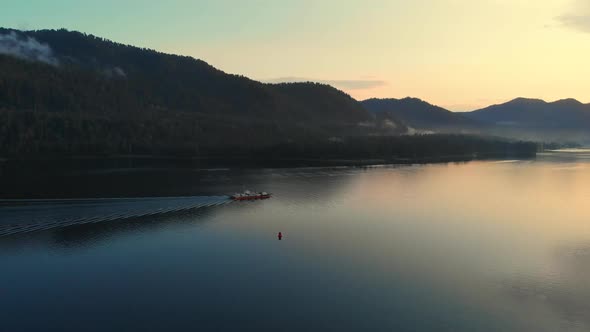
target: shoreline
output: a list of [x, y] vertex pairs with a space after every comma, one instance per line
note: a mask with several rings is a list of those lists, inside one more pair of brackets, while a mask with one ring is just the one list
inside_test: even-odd
[[510, 158], [534, 159], [537, 154], [509, 153], [475, 153], [471, 154], [444, 155], [415, 157], [353, 158], [312, 158], [290, 157], [277, 158], [235, 157], [185, 157], [146, 155], [81, 156], [77, 156], [58, 158], [0, 158], [0, 177], [7, 172], [11, 173], [17, 168], [16, 174], [28, 171], [74, 171], [104, 171], [125, 169], [129, 170], [172, 169], [192, 169], [196, 171], [222, 171], [234, 169], [281, 168], [316, 167], [355, 167], [383, 165], [431, 164], [453, 162], [465, 162], [479, 160], [500, 160]]
[[226, 193], [234, 192], [245, 185], [250, 186], [257, 182], [251, 175], [266, 174], [265, 169], [334, 168], [363, 168], [418, 164], [463, 163], [478, 160], [535, 159], [532, 155], [498, 154], [475, 155], [471, 154], [430, 157], [414, 158], [364, 159], [288, 158], [259, 160], [245, 159], [232, 159], [230, 164], [227, 158], [214, 160], [219, 164], [211, 163], [210, 159], [206, 165], [200, 159], [198, 163], [188, 162], [182, 158], [180, 162], [169, 162], [169, 158], [164, 158], [164, 162], [154, 162], [153, 156], [143, 163], [129, 157], [123, 160], [119, 158], [106, 163], [104, 158], [91, 158], [85, 157], [80, 164], [80, 159], [61, 159], [43, 160], [23, 159], [12, 161], [9, 167], [0, 167], [0, 199], [53, 199], [76, 198], [180, 196], [209, 195], [217, 195], [221, 192]]

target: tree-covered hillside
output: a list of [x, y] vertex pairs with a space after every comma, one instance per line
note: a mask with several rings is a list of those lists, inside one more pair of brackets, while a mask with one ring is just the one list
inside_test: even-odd
[[464, 136], [446, 139], [417, 137], [387, 138], [405, 133], [409, 130], [394, 112], [369, 112], [362, 104], [343, 92], [328, 85], [313, 83], [264, 84], [245, 77], [225, 73], [200, 60], [112, 42], [95, 36], [64, 30], [21, 31], [0, 29], [0, 158], [52, 158], [90, 156], [142, 155], [199, 158], [251, 158], [262, 160], [267, 157], [286, 158], [387, 158], [448, 154], [471, 154], [478, 151], [505, 153], [507, 148], [534, 154], [536, 147]]
[[227, 74], [199, 60], [116, 43], [98, 37], [65, 30], [19, 31], [0, 28], [0, 156], [24, 153], [160, 153], [178, 151], [189, 153], [209, 148], [240, 146], [253, 147], [298, 140], [309, 136], [327, 139], [334, 136], [375, 134], [386, 135], [403, 133], [407, 129], [399, 123], [383, 125], [358, 102], [343, 92], [329, 86], [315, 83], [265, 84], [240, 76]]
[[381, 99], [374, 98], [362, 101], [363, 106], [368, 110], [377, 114], [390, 114], [401, 120], [405, 124], [417, 130], [425, 130], [439, 132], [449, 132], [453, 133], [462, 132], [477, 132], [485, 129], [485, 123], [468, 118], [459, 113], [455, 113], [438, 106], [433, 105], [416, 98], [390, 99]]

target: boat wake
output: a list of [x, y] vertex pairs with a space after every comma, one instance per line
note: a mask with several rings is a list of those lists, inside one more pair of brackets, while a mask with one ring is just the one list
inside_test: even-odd
[[33, 232], [76, 225], [114, 221], [158, 215], [221, 205], [231, 202], [228, 196], [196, 196], [194, 197], [172, 197], [138, 198], [88, 199], [54, 200], [0, 200], [0, 237], [15, 234]]

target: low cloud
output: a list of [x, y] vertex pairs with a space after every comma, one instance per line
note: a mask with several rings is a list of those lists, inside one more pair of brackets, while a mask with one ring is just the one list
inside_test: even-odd
[[49, 45], [42, 43], [31, 37], [21, 38], [14, 31], [7, 34], [0, 34], [0, 54], [8, 55], [27, 60], [46, 63], [57, 67], [60, 63], [54, 55], [52, 50]]
[[590, 33], [590, 2], [578, 0], [573, 2], [570, 9], [562, 15], [555, 18], [562, 26], [586, 33]]
[[111, 68], [107, 68], [103, 70], [103, 74], [108, 77], [111, 78], [126, 78], [127, 76], [126, 72], [121, 68], [119, 67], [113, 67]]
[[558, 19], [565, 27], [572, 28], [585, 33], [590, 33], [590, 15], [578, 15], [569, 14], [563, 15], [558, 17]]
[[270, 83], [282, 83], [305, 82], [314, 82], [326, 84], [342, 89], [347, 90], [361, 90], [374, 88], [384, 86], [388, 84], [387, 82], [382, 80], [368, 79], [346, 80], [325, 80], [309, 78], [299, 77], [282, 77], [273, 79], [265, 80], [265, 82]]

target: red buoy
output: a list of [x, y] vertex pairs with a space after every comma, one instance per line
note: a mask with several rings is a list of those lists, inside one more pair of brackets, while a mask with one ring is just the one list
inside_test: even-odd
[[282, 236], [283, 238], [282, 232], [279, 232], [278, 235], [278, 240], [282, 240]]

